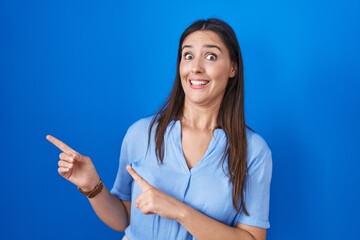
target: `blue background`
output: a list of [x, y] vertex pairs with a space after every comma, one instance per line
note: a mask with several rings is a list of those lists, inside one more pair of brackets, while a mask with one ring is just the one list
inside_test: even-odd
[[219, 17], [230, 23], [237, 33], [242, 49], [245, 66], [247, 123], [266, 139], [273, 152], [274, 166], [271, 197], [271, 228], [268, 232], [268, 240], [339, 239], [360, 239], [359, 226], [360, 206], [359, 152], [360, 138], [360, 29], [360, 2], [348, 0], [248, 1], [135, 1], [56, 1], [34, 0], [30, 1], [4, 0], [0, 2], [0, 156], [1, 160], [0, 223], [0, 239], [120, 239], [122, 235], [105, 226], [94, 214], [87, 200], [77, 192], [76, 188], [57, 174], [58, 150], [45, 140], [45, 134], [53, 134], [93, 160], [106, 185], [110, 188], [116, 175], [121, 141], [128, 126], [138, 119], [153, 114], [167, 96], [174, 78], [177, 46], [180, 35], [187, 25], [200, 18]]

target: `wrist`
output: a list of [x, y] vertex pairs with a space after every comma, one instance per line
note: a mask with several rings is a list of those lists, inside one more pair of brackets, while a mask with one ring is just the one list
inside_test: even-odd
[[87, 184], [84, 186], [77, 186], [78, 188], [82, 188], [80, 189], [85, 192], [89, 192], [94, 189], [101, 179], [98, 175], [96, 178], [95, 176], [93, 180], [92, 178], [91, 181]]
[[185, 220], [188, 214], [188, 206], [186, 204], [182, 203], [180, 203], [180, 204], [176, 220], [180, 223], [184, 221], [184, 218]]
[[88, 197], [88, 198], [92, 198], [94, 197], [101, 192], [104, 187], [103, 183], [101, 179], [101, 177], [98, 182], [91, 190], [83, 189], [79, 187], [78, 188], [79, 192], [84, 195]]

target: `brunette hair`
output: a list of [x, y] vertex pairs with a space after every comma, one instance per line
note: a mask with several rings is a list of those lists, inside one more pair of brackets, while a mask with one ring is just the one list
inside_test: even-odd
[[[234, 207], [238, 212], [242, 211], [248, 216], [248, 212], [245, 205], [244, 192], [245, 179], [247, 168], [247, 163], [246, 159], [247, 153], [246, 128], [244, 109], [244, 83], [243, 64], [240, 47], [234, 31], [227, 23], [219, 19], [213, 18], [206, 20], [199, 20], [191, 24], [182, 34], [179, 42], [176, 73], [175, 80], [169, 96], [152, 119], [149, 129], [149, 142], [152, 130], [156, 124], [155, 139], [155, 149], [157, 158], [162, 162], [164, 157], [164, 135], [168, 126], [171, 121], [180, 119], [183, 113], [184, 99], [185, 94], [182, 88], [179, 67], [182, 56], [182, 44], [186, 37], [193, 32], [206, 30], [216, 33], [227, 47], [229, 51], [231, 60], [236, 64], [236, 74], [233, 78], [229, 79], [219, 111], [217, 122], [218, 128], [222, 128], [226, 134], [227, 140], [223, 161], [228, 157], [228, 176], [233, 185], [232, 198]], [[239, 206], [239, 196], [241, 201]]]

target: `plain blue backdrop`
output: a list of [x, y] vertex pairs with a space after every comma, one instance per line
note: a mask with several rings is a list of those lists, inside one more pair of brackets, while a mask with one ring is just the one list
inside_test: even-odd
[[121, 141], [129, 125], [138, 119], [153, 114], [167, 96], [174, 78], [177, 46], [180, 35], [187, 25], [200, 18], [219, 17], [230, 23], [236, 31], [242, 49], [245, 66], [247, 123], [265, 138], [272, 150], [274, 167], [271, 194], [270, 229], [267, 237], [271, 240], [337, 239], [360, 239], [359, 227], [360, 205], [360, 154], [360, 2], [355, 0], [241, 1], [89, 1], [1, 0], [0, 5], [0, 168], [0, 239], [120, 239], [122, 235], [105, 226], [94, 214], [87, 200], [77, 192], [77, 188], [57, 174], [58, 150], [45, 140], [46, 134], [54, 134], [80, 152], [91, 157], [106, 185], [111, 188], [116, 174]]

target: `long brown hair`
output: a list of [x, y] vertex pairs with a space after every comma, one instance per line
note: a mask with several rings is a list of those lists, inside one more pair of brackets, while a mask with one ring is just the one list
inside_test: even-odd
[[[236, 75], [233, 78], [229, 79], [219, 111], [217, 121], [218, 127], [223, 129], [227, 137], [227, 142], [223, 160], [228, 157], [228, 176], [233, 185], [232, 198], [234, 207], [239, 213], [241, 209], [247, 216], [248, 214], [244, 199], [244, 193], [245, 177], [247, 169], [247, 165], [246, 161], [247, 151], [246, 130], [244, 108], [244, 82], [243, 65], [240, 47], [234, 31], [228, 24], [219, 19], [212, 18], [207, 20], [199, 20], [190, 25], [182, 34], [179, 43], [176, 74], [175, 80], [170, 95], [155, 115], [151, 122], [149, 129], [149, 142], [153, 127], [157, 124], [155, 133], [156, 155], [162, 164], [164, 156], [164, 135], [168, 126], [171, 121], [179, 119], [182, 115], [185, 95], [181, 85], [179, 67], [182, 55], [182, 43], [188, 35], [196, 31], [208, 30], [217, 34], [222, 40], [229, 50], [231, 60], [236, 63], [237, 67]], [[242, 204], [239, 207], [239, 196]]]

